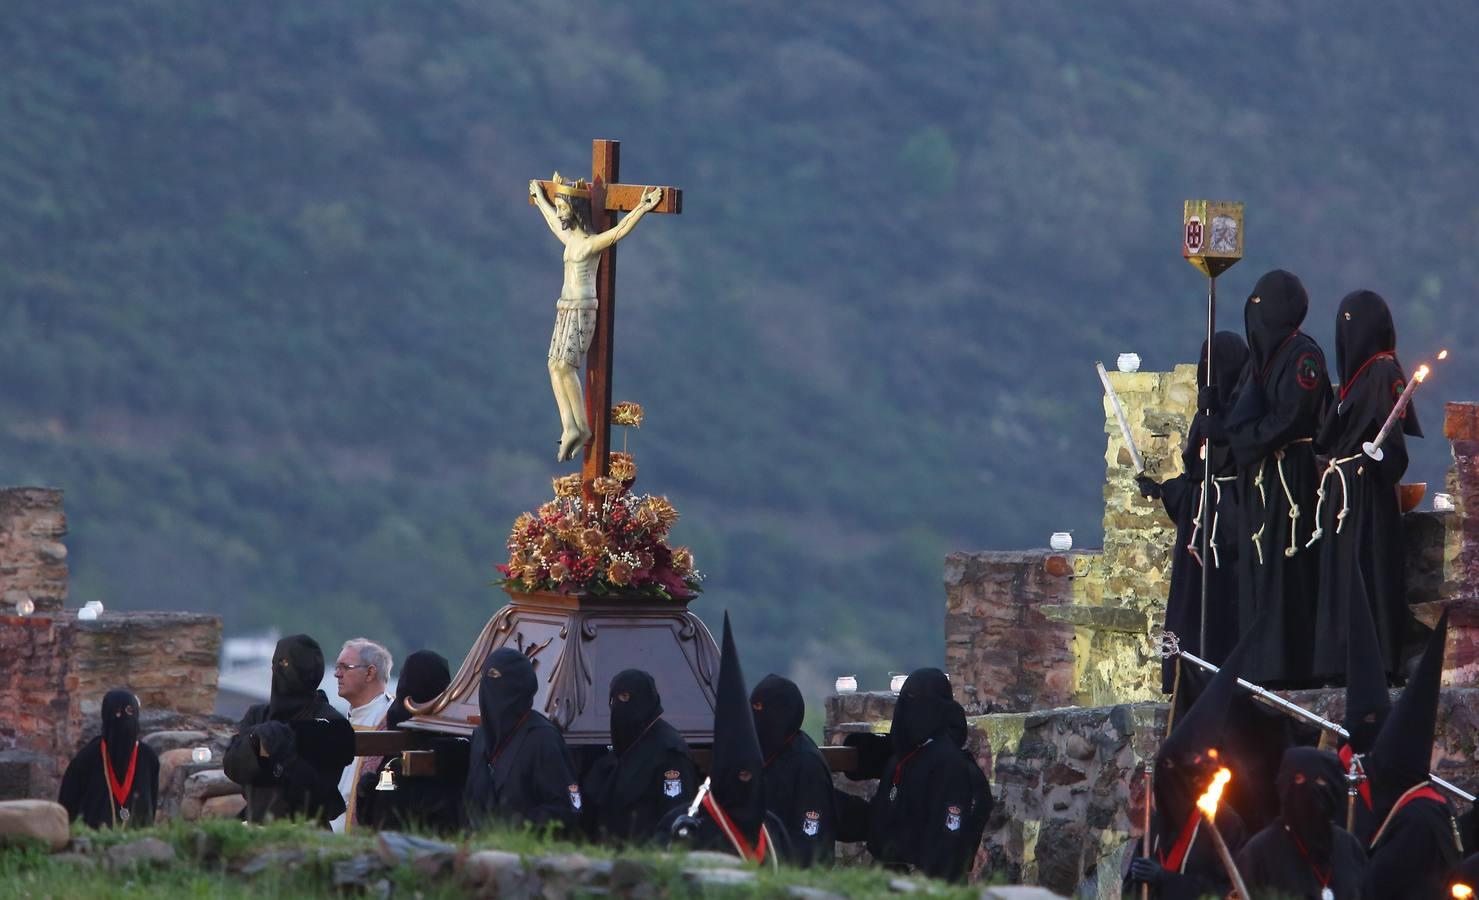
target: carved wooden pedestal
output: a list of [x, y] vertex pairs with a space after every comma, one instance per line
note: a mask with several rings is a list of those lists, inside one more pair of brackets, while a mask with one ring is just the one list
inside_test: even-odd
[[710, 744], [719, 656], [716, 644], [702, 621], [687, 608], [686, 602], [509, 592], [511, 600], [487, 623], [446, 692], [422, 708], [403, 728], [469, 736], [479, 722], [478, 692], [484, 662], [491, 651], [506, 646], [518, 648], [531, 658], [539, 684], [533, 706], [558, 726], [571, 746], [603, 746], [609, 743], [608, 688], [613, 675], [627, 668], [643, 669], [653, 675], [662, 699], [664, 718], [691, 744]]

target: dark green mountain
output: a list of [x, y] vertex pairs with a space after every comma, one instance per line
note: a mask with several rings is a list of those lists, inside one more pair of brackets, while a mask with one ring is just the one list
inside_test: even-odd
[[1479, 211], [1477, 6], [1467, 3], [1064, 3], [808, 4], [714, 0], [663, 4], [489, 3], [457, 0], [198, 3], [16, 0], [0, 22], [0, 481], [66, 488], [77, 596], [121, 607], [220, 611], [230, 628], [310, 629], [328, 644], [360, 632], [458, 657], [502, 597], [490, 584], [512, 518], [548, 497], [558, 425], [543, 362], [559, 283], [558, 248], [523, 198], [528, 178], [587, 171], [591, 137], [623, 139], [623, 180], [682, 185], [685, 214], [646, 220], [621, 251], [616, 396], [644, 403], [649, 420], [633, 437], [644, 489], [669, 494], [710, 583], [700, 613], [733, 612], [756, 676], [772, 669], [819, 681], [855, 669], [866, 686], [941, 657], [941, 558], [948, 550], [1039, 545], [1057, 528], [1097, 541], [1104, 434], [1093, 362], [1133, 348], [1151, 369], [1193, 359], [1203, 326], [1203, 281], [1178, 256], [1181, 200], [1197, 196], [1246, 200], [1249, 257], [1223, 279], [1223, 323], [1240, 325], [1242, 299], [1259, 272], [1278, 265], [1301, 272], [1315, 299], [1309, 330], [1327, 344], [1339, 296], [1369, 286], [1392, 300], [1410, 363], [1446, 343], [1457, 351], [1420, 400], [1430, 433], [1413, 477], [1438, 482], [1445, 464], [1438, 401], [1475, 395]]

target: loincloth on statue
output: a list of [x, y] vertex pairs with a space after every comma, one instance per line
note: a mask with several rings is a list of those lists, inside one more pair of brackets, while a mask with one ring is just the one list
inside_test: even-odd
[[573, 300], [561, 299], [557, 301], [557, 315], [548, 354], [548, 361], [562, 363], [577, 369], [584, 367], [587, 352], [594, 336], [597, 311], [597, 299], [593, 297]]

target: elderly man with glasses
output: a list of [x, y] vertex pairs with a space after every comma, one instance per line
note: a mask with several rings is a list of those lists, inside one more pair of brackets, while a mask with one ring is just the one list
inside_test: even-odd
[[[393, 699], [388, 690], [393, 660], [388, 650], [380, 644], [364, 638], [356, 638], [345, 642], [333, 669], [339, 696], [350, 704], [349, 720], [355, 731], [382, 730]], [[357, 756], [353, 764], [345, 767], [339, 781], [339, 790], [346, 803], [346, 813], [331, 821], [334, 832], [344, 832], [355, 819], [355, 787], [358, 782], [363, 759]]]

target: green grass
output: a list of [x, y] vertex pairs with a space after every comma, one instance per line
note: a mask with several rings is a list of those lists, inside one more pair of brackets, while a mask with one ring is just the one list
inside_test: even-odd
[[[76, 843], [90, 845], [89, 856], [99, 862], [94, 868], [61, 861], [37, 847], [0, 848], [0, 897], [236, 898], [241, 897], [340, 897], [333, 883], [333, 864], [372, 849], [374, 835], [334, 835], [307, 825], [283, 823], [248, 828], [234, 821], [208, 821], [199, 823], [175, 823], [129, 832], [75, 830]], [[796, 884], [851, 897], [889, 897], [888, 883], [894, 876], [876, 869], [802, 870], [783, 868], [776, 874], [760, 869], [754, 882], [746, 886], [698, 889], [684, 879], [685, 855], [644, 850], [624, 851], [566, 840], [533, 830], [502, 829], [477, 833], [464, 839], [467, 852], [494, 849], [520, 854], [528, 865], [536, 857], [575, 852], [594, 859], [637, 858], [651, 866], [652, 875], [643, 882], [652, 886], [660, 897], [777, 897]], [[109, 871], [101, 862], [106, 848], [146, 837], [159, 838], [176, 849], [176, 863], [165, 867], [142, 867], [124, 872]], [[432, 899], [467, 896], [467, 889], [454, 874], [430, 881], [402, 866], [377, 875], [391, 881], [395, 896]], [[266, 851], [303, 850], [300, 864], [272, 866], [250, 877], [235, 871], [241, 864]], [[975, 897], [975, 891], [935, 884], [933, 897]]]

